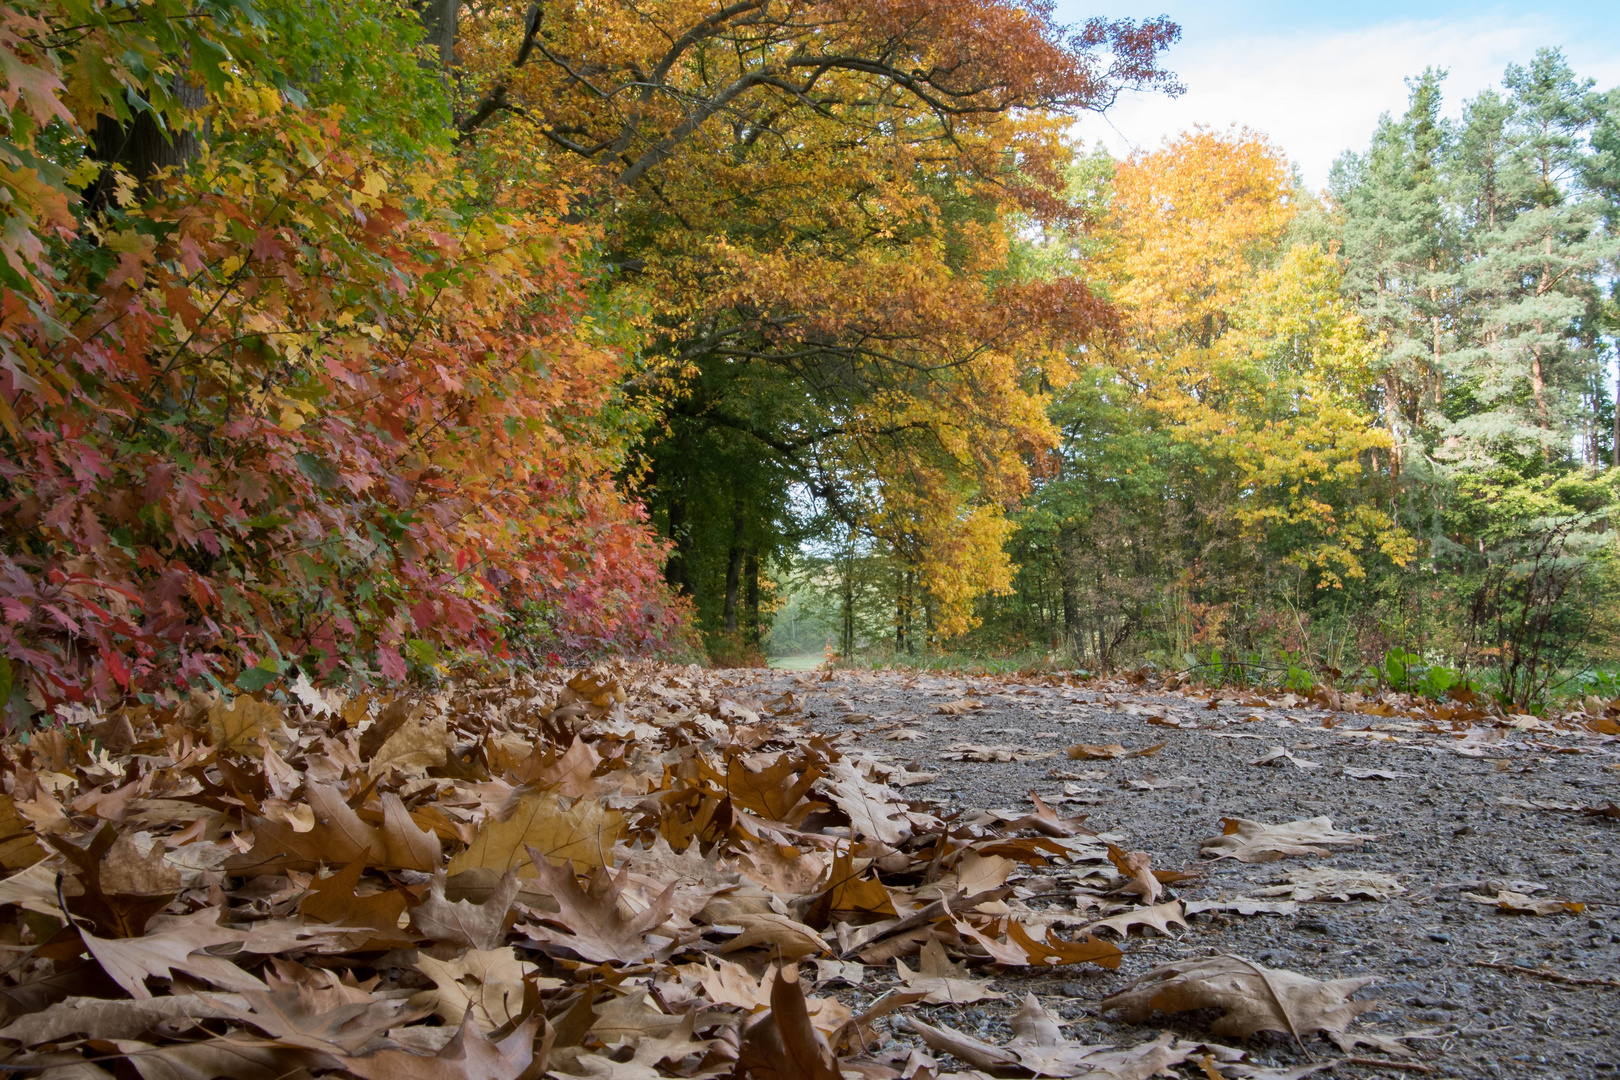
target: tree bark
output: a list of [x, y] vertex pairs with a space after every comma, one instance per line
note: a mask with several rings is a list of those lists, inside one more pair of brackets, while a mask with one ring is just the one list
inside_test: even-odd
[[678, 594], [691, 594], [687, 554], [689, 541], [684, 500], [672, 497], [667, 502], [669, 537], [674, 544], [665, 566], [665, 581]]
[[738, 610], [744, 554], [742, 543], [745, 521], [740, 505], [734, 510], [732, 543], [728, 551], [728, 556], [724, 600], [724, 628], [726, 633], [735, 634], [738, 629]]
[[412, 5], [425, 29], [425, 40], [437, 51], [440, 64], [447, 73], [453, 67], [455, 43], [462, 0], [412, 0]]
[[762, 628], [760, 612], [760, 560], [758, 547], [749, 549], [744, 565], [744, 613], [746, 620], [745, 639], [749, 644], [758, 646], [762, 639]]
[[[139, 190], [148, 188], [154, 175], [165, 169], [183, 166], [195, 157], [201, 147], [196, 133], [185, 126], [179, 116], [160, 116], [147, 109], [125, 122], [105, 114], [97, 115], [92, 137], [92, 155], [96, 160], [123, 167], [136, 180]], [[113, 194], [112, 170], [104, 170], [86, 194], [86, 202], [93, 207], [100, 207]], [[202, 108], [206, 103], [205, 89], [182, 81], [175, 87], [175, 95], [187, 110]]]
[[1065, 644], [1079, 655], [1079, 638], [1081, 631], [1075, 553], [1077, 542], [1076, 530], [1072, 527], [1060, 528], [1056, 553], [1059, 572]]

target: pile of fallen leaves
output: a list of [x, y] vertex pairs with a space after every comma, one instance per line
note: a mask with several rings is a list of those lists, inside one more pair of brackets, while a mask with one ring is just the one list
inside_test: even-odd
[[[623, 667], [387, 699], [346, 698], [299, 683], [290, 703], [196, 698], [175, 708], [131, 707], [8, 738], [1, 755], [0, 1065], [44, 1077], [278, 1080], [332, 1073], [360, 1077], [697, 1079], [725, 1074], [793, 1080], [928, 1080], [953, 1068], [1010, 1077], [1140, 1078], [1183, 1065], [1191, 1077], [1285, 1076], [1247, 1063], [1243, 1050], [1171, 1036], [1133, 1047], [1089, 1046], [1065, 1038], [1058, 1018], [1031, 995], [1002, 1046], [920, 1019], [915, 1007], [1002, 998], [985, 975], [1079, 964], [1118, 968], [1131, 932], [1185, 924], [1187, 909], [1169, 890], [1183, 878], [1033, 798], [1034, 811], [951, 811], [903, 794], [929, 776], [864, 756], [799, 724], [794, 694], [759, 702], [720, 675], [694, 668]], [[1213, 1035], [1329, 1036], [1350, 1049], [1363, 979], [1326, 982], [1220, 955], [1155, 967], [1100, 1004], [1129, 1018], [1218, 1009]], [[1235, 819], [1205, 854], [1254, 862], [1364, 841], [1318, 818], [1287, 831]]]

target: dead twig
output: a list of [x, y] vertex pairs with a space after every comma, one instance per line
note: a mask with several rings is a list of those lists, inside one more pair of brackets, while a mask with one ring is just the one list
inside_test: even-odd
[[1343, 1063], [1401, 1070], [1426, 1074], [1434, 1072], [1433, 1067], [1417, 1063], [1396, 1061], [1366, 1057], [1350, 1057], [1341, 1059]]
[[1533, 968], [1520, 965], [1481, 961], [1472, 961], [1473, 966], [1489, 968], [1538, 978], [1555, 982], [1573, 985], [1615, 987], [1620, 989], [1620, 980], [1574, 976], [1544, 968]]

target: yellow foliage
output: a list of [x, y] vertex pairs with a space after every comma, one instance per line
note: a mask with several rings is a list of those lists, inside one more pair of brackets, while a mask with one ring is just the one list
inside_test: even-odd
[[1376, 340], [1339, 289], [1342, 268], [1336, 256], [1311, 245], [1283, 242], [1295, 209], [1286, 162], [1272, 145], [1245, 131], [1221, 134], [1198, 130], [1152, 154], [1138, 154], [1118, 167], [1102, 259], [1125, 328], [1110, 357], [1176, 438], [1198, 445], [1230, 476], [1236, 518], [1253, 538], [1285, 536], [1291, 563], [1316, 570], [1327, 587], [1364, 575], [1363, 560], [1374, 550], [1402, 563], [1411, 557], [1415, 544], [1361, 489], [1368, 455], [1391, 444], [1368, 403], [1369, 374], [1378, 355]]

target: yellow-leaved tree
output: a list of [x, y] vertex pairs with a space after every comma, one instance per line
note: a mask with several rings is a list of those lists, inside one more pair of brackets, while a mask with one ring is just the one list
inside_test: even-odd
[[1115, 364], [1173, 439], [1197, 446], [1204, 459], [1197, 468], [1221, 480], [1230, 512], [1244, 536], [1313, 575], [1317, 587], [1337, 587], [1364, 574], [1363, 560], [1375, 552], [1404, 563], [1414, 546], [1364, 481], [1374, 454], [1390, 445], [1368, 402], [1378, 343], [1340, 292], [1341, 266], [1335, 252], [1287, 238], [1298, 204], [1284, 156], [1266, 140], [1246, 131], [1223, 133], [1198, 130], [1153, 153], [1135, 155], [1117, 168], [1102, 257], [1124, 330], [1111, 350]]

